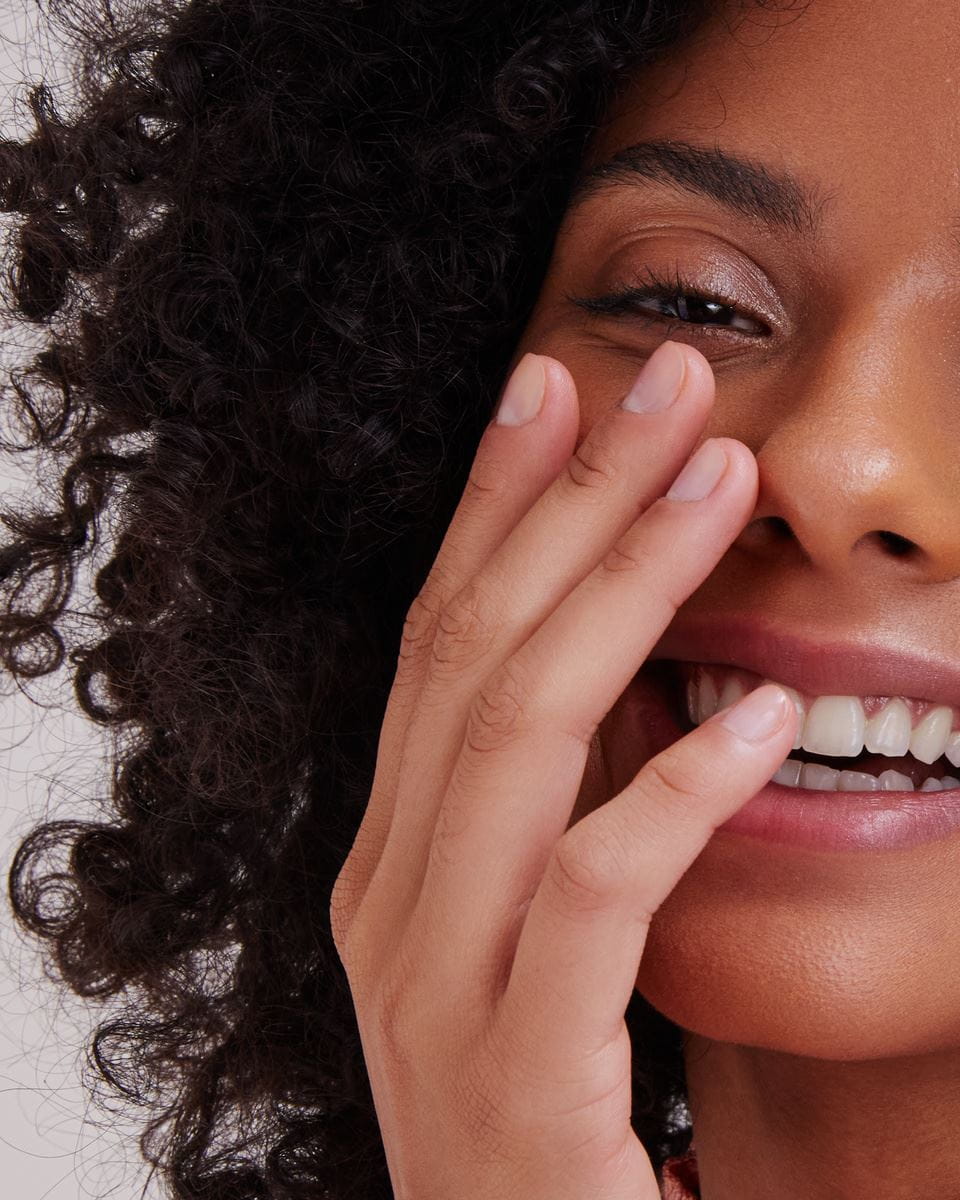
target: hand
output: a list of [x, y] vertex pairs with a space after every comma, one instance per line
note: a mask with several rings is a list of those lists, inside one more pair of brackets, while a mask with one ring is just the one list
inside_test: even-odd
[[335, 884], [330, 906], [334, 938], [348, 977], [395, 1196], [403, 1200], [651, 1200], [660, 1196], [651, 1163], [631, 1127], [630, 1041], [625, 1019], [651, 919], [715, 830], [765, 783], [791, 751], [796, 713], [780, 688], [767, 684], [652, 758], [624, 790], [568, 828], [593, 735], [688, 595], [704, 580], [753, 513], [757, 491], [757, 463], [745, 445], [727, 438], [706, 442], [700, 451], [721, 468], [713, 491], [697, 500], [689, 485], [668, 499], [664, 494], [701, 433], [714, 398], [708, 361], [690, 346], [668, 343], [652, 356], [643, 375], [658, 396], [672, 361], [682, 382], [676, 402], [661, 412], [608, 411], [575, 449], [580, 411], [572, 376], [556, 359], [527, 355], [513, 375], [508, 392], [544, 396], [539, 414], [525, 425], [490, 424], [481, 441], [467, 486], [425, 585], [410, 608], [381, 735], [372, 794], [355, 842]]

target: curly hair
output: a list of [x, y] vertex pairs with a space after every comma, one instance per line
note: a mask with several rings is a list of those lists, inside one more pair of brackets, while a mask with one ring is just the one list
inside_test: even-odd
[[[41, 450], [56, 502], [0, 514], [8, 535], [0, 551], [0, 662], [21, 681], [69, 667], [82, 712], [112, 733], [104, 820], [48, 820], [22, 841], [8, 877], [14, 914], [45, 945], [51, 970], [78, 995], [112, 1001], [89, 1046], [95, 1075], [144, 1112], [139, 1150], [178, 1200], [371, 1200], [392, 1194], [350, 994], [329, 928], [329, 894], [363, 817], [404, 618], [433, 561], [539, 287], [586, 140], [623, 77], [694, 29], [709, 9], [706, 0], [196, 0], [182, 4], [62, 0], [50, 13], [71, 39], [76, 84], [66, 105], [41, 84], [30, 89], [31, 132], [0, 144], [0, 207], [13, 214], [4, 287], [10, 312], [42, 329], [42, 347], [11, 370], [6, 392], [11, 422], [29, 434], [3, 448]], [[626, 1013], [634, 1049], [634, 1127], [657, 1165], [689, 1146], [680, 1030], [635, 994]], [[109, 553], [94, 573], [95, 611], [71, 624], [78, 574], [101, 547]]]

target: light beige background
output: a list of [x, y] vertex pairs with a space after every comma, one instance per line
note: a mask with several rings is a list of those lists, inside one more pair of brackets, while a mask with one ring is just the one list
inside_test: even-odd
[[[136, 1147], [137, 1124], [119, 1107], [115, 1117], [92, 1109], [83, 1080], [85, 1048], [98, 1016], [96, 1008], [69, 995], [44, 978], [38, 950], [14, 928], [6, 898], [6, 875], [21, 836], [43, 816], [83, 816], [103, 787], [103, 753], [96, 728], [73, 713], [65, 680], [30, 687], [33, 694], [52, 707], [39, 708], [24, 699], [6, 675], [0, 675], [0, 1196], [5, 1200], [80, 1200], [87, 1197], [160, 1198], [156, 1184], [143, 1191], [147, 1176]], [[43, 77], [53, 84], [65, 77], [65, 54], [41, 32], [35, 0], [0, 0], [0, 129], [5, 137], [25, 126], [22, 79]], [[19, 494], [41, 499], [29, 463], [0, 454], [0, 505]], [[0, 326], [0, 370], [25, 340], [21, 330]]]

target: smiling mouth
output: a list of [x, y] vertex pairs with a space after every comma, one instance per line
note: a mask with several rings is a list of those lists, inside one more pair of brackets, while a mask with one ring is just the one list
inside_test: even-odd
[[772, 779], [789, 788], [825, 792], [938, 791], [960, 788], [960, 711], [956, 707], [913, 697], [895, 696], [811, 695], [798, 692], [776, 680], [733, 666], [674, 661], [674, 697], [680, 724], [687, 732], [763, 683], [774, 682], [784, 688], [796, 706], [800, 721], [793, 751]]

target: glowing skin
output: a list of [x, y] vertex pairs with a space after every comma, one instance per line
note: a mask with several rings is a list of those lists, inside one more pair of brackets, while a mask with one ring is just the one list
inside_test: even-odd
[[[744, 156], [773, 170], [788, 168], [818, 195], [819, 232], [770, 227], [691, 191], [627, 178], [590, 194], [567, 215], [540, 298], [519, 349], [553, 355], [569, 367], [579, 387], [583, 433], [626, 392], [642, 361], [665, 336], [697, 346], [714, 366], [717, 399], [705, 436], [728, 435], [746, 442], [760, 462], [761, 493], [755, 519], [679, 615], [743, 613], [810, 637], [852, 638], [864, 632], [960, 660], [960, 86], [960, 8], [951, 0], [916, 6], [897, 0], [817, 0], [785, 15], [756, 10], [735, 23], [718, 18], [625, 91], [588, 152], [591, 166], [640, 141], [667, 138]], [[636, 985], [660, 1009], [688, 1031], [687, 1070], [705, 1200], [863, 1200], [960, 1193], [960, 838], [876, 854], [832, 854], [718, 833], [657, 913]], [[738, 331], [589, 313], [567, 298], [603, 296], [648, 269], [723, 293], [747, 318]], [[573, 821], [623, 788], [649, 753], [625, 732], [619, 703], [602, 724]], [[899, 556], [889, 531], [916, 545]], [[753, 316], [770, 335], [750, 338]]]

